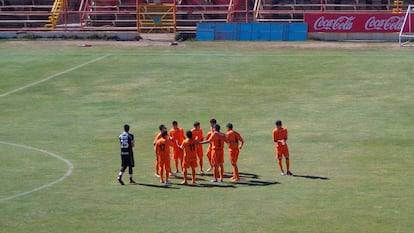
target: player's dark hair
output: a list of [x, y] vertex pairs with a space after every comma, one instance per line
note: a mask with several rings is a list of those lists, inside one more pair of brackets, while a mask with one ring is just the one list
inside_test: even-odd
[[185, 132], [187, 133], [186, 134], [187, 138], [190, 138], [191, 140], [192, 136], [192, 132], [189, 130]]
[[220, 125], [216, 124], [214, 127], [216, 131], [220, 131]]
[[172, 125], [178, 125], [178, 122], [174, 120], [173, 122], [172, 120]]
[[280, 120], [276, 120], [275, 124], [277, 125], [275, 126], [281, 126], [282, 125], [282, 121]]
[[232, 130], [233, 128], [233, 127], [232, 123], [229, 123], [225, 126], [229, 129]]
[[130, 128], [131, 127], [127, 124], [124, 125], [124, 129], [127, 133], [128, 132]]
[[159, 126], [159, 130], [162, 131], [163, 131], [164, 127], [165, 128], [167, 127], [163, 124], [162, 124], [160, 125]]
[[193, 125], [195, 127], [200, 125], [200, 122], [196, 121], [195, 121]]
[[161, 137], [164, 137], [168, 135], [168, 132], [166, 131], [162, 131], [161, 133]]
[[210, 121], [210, 123], [212, 123], [216, 124], [217, 123], [216, 119], [212, 118]]

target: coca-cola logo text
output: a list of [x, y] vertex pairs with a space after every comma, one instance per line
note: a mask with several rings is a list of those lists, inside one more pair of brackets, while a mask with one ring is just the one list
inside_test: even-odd
[[314, 29], [318, 31], [319, 30], [338, 31], [347, 31], [352, 30], [353, 24], [353, 22], [356, 17], [354, 16], [339, 16], [338, 18], [334, 19], [326, 19], [325, 16], [321, 16], [315, 21], [314, 25]]
[[[305, 22], [309, 25], [308, 30], [310, 32], [344, 33], [392, 33], [399, 32], [405, 26], [404, 30], [408, 30], [408, 23], [404, 26], [405, 14], [403, 13], [398, 14], [388, 13], [366, 14], [362, 13], [348, 14], [323, 13], [317, 14], [305, 14]], [[408, 19], [414, 22], [414, 15], [410, 15]]]
[[388, 18], [384, 19], [378, 19], [374, 16], [372, 16], [366, 21], [365, 25], [365, 29], [368, 31], [377, 30], [394, 31], [399, 30], [401, 29], [403, 25], [404, 17], [400, 16], [392, 16]]

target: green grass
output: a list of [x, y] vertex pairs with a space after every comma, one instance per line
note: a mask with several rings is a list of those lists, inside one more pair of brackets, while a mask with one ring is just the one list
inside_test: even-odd
[[[0, 232], [293, 232], [364, 232], [383, 233], [412, 232], [414, 211], [413, 191], [414, 137], [414, 73], [411, 62], [414, 58], [411, 49], [396, 49], [395, 44], [361, 44], [356, 48], [304, 48], [282, 43], [206, 42], [186, 42], [176, 47], [160, 46], [156, 47], [118, 46], [100, 44], [87, 48], [57, 43], [0, 41], [0, 95], [49, 77], [47, 81], [0, 97], [0, 177]], [[236, 184], [228, 182], [212, 185], [210, 176], [200, 177], [196, 186], [182, 186], [179, 179], [172, 179], [173, 185], [166, 187], [160, 184], [153, 174], [154, 159], [152, 141], [161, 122], [170, 126], [171, 120], [177, 120], [182, 128], [189, 129], [195, 120], [200, 121], [205, 134], [211, 117], [216, 118], [221, 126], [231, 121], [247, 142], [238, 160], [243, 182]], [[124, 123], [129, 123], [136, 138], [136, 157], [135, 178], [139, 185], [120, 186], [115, 180], [120, 164], [117, 137]], [[289, 132], [289, 144], [294, 177], [281, 177], [278, 172], [271, 134], [276, 119], [282, 119]], [[4, 200], [57, 180], [67, 172], [67, 164], [41, 151], [11, 145], [4, 142], [45, 150], [58, 155], [74, 165], [73, 173], [60, 183], [26, 195]], [[225, 171], [232, 171], [226, 155]]]

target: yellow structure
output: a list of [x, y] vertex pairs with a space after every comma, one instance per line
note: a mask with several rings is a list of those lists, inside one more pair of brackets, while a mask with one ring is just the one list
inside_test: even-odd
[[173, 33], [176, 31], [175, 4], [167, 4], [139, 4], [137, 8], [138, 8], [138, 31], [141, 32], [152, 33], [150, 32], [167, 33]]
[[59, 18], [63, 9], [65, 0], [55, 0], [55, 1], [52, 7], [49, 18], [48, 17], [49, 23], [45, 25], [45, 27], [51, 30], [53, 30], [55, 29]]
[[403, 0], [394, 0], [392, 13], [402, 13], [403, 11], [402, 7], [403, 5]]

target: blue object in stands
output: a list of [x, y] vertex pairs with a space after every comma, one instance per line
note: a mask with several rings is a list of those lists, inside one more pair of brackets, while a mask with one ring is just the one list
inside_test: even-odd
[[237, 36], [238, 26], [236, 23], [223, 23], [221, 24], [216, 24], [215, 27], [214, 39], [217, 40], [237, 40]]
[[302, 41], [307, 40], [307, 33], [308, 27], [306, 23], [296, 23], [292, 24], [289, 24], [289, 33], [287, 39], [289, 41]]
[[284, 38], [286, 33], [286, 29], [285, 29], [287, 24], [281, 23], [275, 23], [271, 24], [271, 36], [270, 40], [273, 41], [279, 41], [286, 40], [286, 38]]
[[230, 40], [253, 41], [302, 41], [307, 40], [307, 31], [308, 25], [305, 23], [221, 23], [201, 23], [197, 24], [197, 31], [196, 40]]
[[197, 26], [197, 30], [196, 39], [199, 40], [211, 41], [214, 40], [215, 28], [215, 23], [198, 23]]
[[153, 23], [156, 24], [161, 24], [162, 23], [162, 19], [159, 17], [154, 17], [153, 19]]
[[244, 24], [240, 24], [240, 31], [239, 40], [244, 41], [248, 41], [252, 40], [252, 24], [250, 23], [242, 23]]
[[271, 25], [268, 23], [255, 23], [253, 24], [252, 25], [252, 32], [251, 37], [253, 41], [270, 41], [271, 35]]

